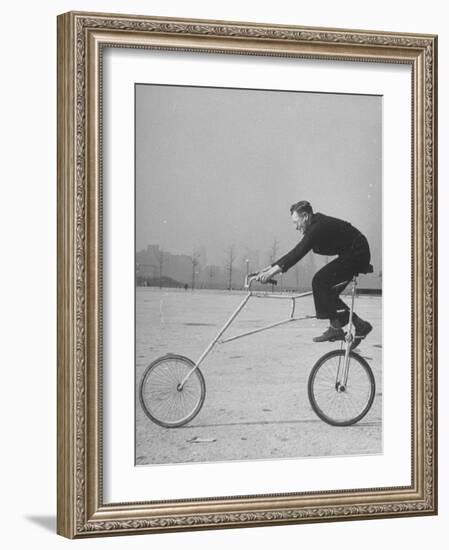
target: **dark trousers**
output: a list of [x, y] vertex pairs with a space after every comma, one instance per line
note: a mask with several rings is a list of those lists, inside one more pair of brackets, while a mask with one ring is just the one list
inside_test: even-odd
[[[369, 268], [370, 254], [369, 247], [365, 237], [361, 236], [348, 251], [330, 262], [318, 271], [313, 278], [312, 285], [316, 314], [317, 319], [338, 319], [343, 325], [347, 324], [349, 317], [349, 307], [340, 299], [340, 294], [355, 275], [367, 272]], [[346, 284], [338, 285], [346, 281]], [[339, 288], [334, 288], [337, 284]]]

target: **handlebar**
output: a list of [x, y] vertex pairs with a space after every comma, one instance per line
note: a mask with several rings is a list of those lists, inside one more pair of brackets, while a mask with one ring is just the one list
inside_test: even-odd
[[[251, 285], [257, 278], [259, 274], [258, 272], [248, 274], [245, 278], [245, 282], [244, 287], [250, 289]], [[268, 284], [277, 285], [277, 281], [274, 279], [270, 279], [265, 282], [267, 283], [261, 283], [264, 284]]]

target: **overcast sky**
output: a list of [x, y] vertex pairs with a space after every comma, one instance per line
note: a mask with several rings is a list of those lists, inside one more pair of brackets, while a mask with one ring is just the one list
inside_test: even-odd
[[208, 263], [222, 265], [229, 245], [234, 245], [238, 254], [243, 254], [246, 247], [259, 250], [261, 263], [266, 263], [274, 237], [278, 238], [280, 254], [287, 251], [299, 241], [289, 215], [290, 204], [307, 199], [317, 211], [349, 221], [364, 233], [369, 241], [376, 274], [381, 269], [382, 207], [382, 97], [371, 96], [150, 85], [136, 85], [136, 251], [155, 243], [171, 253], [189, 254], [201, 245], [206, 248]]

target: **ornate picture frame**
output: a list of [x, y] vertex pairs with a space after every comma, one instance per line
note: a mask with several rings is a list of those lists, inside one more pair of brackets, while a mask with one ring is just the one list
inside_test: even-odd
[[[430, 35], [316, 28], [124, 15], [71, 12], [58, 16], [58, 507], [57, 532], [69, 538], [328, 521], [428, 515], [437, 514], [437, 116], [437, 36]], [[107, 502], [104, 497], [105, 479], [103, 432], [106, 411], [103, 406], [105, 364], [103, 350], [104, 303], [103, 226], [103, 54], [107, 48], [147, 51], [191, 52], [256, 57], [320, 60], [332, 63], [375, 63], [408, 66], [411, 72], [411, 221], [411, 311], [403, 313], [411, 323], [411, 408], [410, 485], [383, 486], [284, 492], [262, 491], [256, 494], [208, 496], [204, 497], [155, 499], [149, 490], [146, 500]], [[385, 369], [394, 368], [385, 357]]]

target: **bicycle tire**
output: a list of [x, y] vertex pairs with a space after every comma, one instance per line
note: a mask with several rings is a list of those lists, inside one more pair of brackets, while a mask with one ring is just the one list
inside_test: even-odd
[[179, 384], [194, 367], [195, 363], [185, 356], [173, 354], [168, 354], [157, 359], [150, 364], [145, 371], [140, 382], [139, 395], [141, 406], [147, 417], [159, 426], [170, 428], [180, 427], [191, 421], [200, 411], [204, 403], [206, 390], [204, 378], [201, 372], [197, 367], [189, 378], [180, 391]]
[[[338, 375], [338, 369], [343, 368], [345, 349], [332, 351], [322, 356], [314, 365], [308, 378], [308, 396], [312, 408], [319, 418], [333, 426], [349, 426], [357, 423], [367, 414], [373, 403], [376, 389], [374, 376], [370, 366], [361, 356], [354, 352], [350, 352], [350, 361], [347, 385], [343, 391], [339, 390], [336, 380]], [[363, 389], [363, 394], [358, 399], [360, 404], [354, 405], [350, 398], [357, 399], [356, 392], [356, 385], [358, 393]], [[356, 376], [360, 377], [357, 383]], [[354, 365], [358, 366], [356, 371]]]

